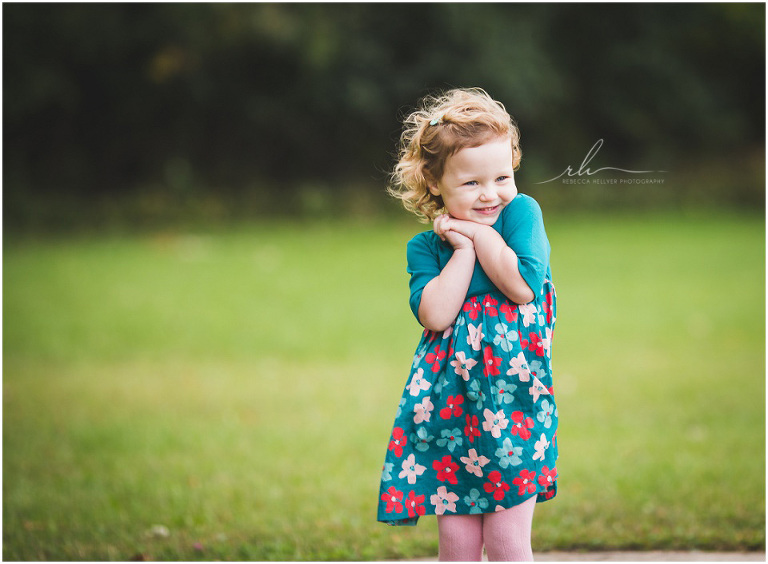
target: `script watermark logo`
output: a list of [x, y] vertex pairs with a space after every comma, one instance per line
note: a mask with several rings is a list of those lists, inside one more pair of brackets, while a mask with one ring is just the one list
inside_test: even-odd
[[562, 179], [561, 182], [567, 184], [664, 184], [664, 178], [650, 178], [646, 177], [640, 178], [590, 178], [594, 175], [603, 171], [614, 171], [632, 175], [643, 175], [659, 173], [663, 173], [667, 171], [637, 170], [632, 170], [613, 167], [602, 167], [593, 171], [587, 166], [595, 157], [604, 143], [604, 139], [599, 139], [588, 152], [580, 165], [575, 172], [570, 165], [559, 175], [551, 179], [535, 183], [538, 184], [547, 183]]

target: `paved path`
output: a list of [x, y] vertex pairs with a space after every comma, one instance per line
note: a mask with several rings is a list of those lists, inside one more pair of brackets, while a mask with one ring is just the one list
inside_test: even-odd
[[611, 562], [681, 562], [685, 561], [730, 562], [766, 561], [766, 556], [764, 552], [747, 552], [733, 553], [690, 551], [677, 551], [673, 552], [659, 551], [637, 552], [607, 552], [572, 553], [566, 552], [557, 552], [539, 553], [534, 555], [534, 560], [541, 562]]
[[[607, 551], [603, 552], [547, 552], [534, 554], [534, 561], [539, 562], [751, 562], [766, 562], [766, 556], [764, 552], [714, 552], [692, 551], [646, 551], [642, 552], [626, 551]], [[420, 562], [436, 561], [437, 557], [412, 560]]]

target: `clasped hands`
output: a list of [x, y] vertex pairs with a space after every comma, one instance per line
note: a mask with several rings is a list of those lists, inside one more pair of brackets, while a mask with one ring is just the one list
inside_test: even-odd
[[489, 226], [471, 221], [457, 219], [447, 214], [441, 214], [434, 219], [433, 226], [433, 230], [443, 241], [447, 241], [455, 250], [460, 249], [474, 249], [474, 240], [479, 231], [489, 228]]

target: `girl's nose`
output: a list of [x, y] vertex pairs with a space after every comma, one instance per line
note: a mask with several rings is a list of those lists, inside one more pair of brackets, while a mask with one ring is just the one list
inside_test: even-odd
[[480, 199], [486, 201], [490, 201], [496, 199], [496, 187], [491, 184], [484, 184], [480, 195]]

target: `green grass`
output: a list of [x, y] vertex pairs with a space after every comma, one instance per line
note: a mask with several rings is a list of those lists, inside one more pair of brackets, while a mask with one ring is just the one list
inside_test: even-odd
[[[425, 517], [417, 528], [393, 528], [374, 522], [379, 476], [391, 424], [420, 331], [408, 309], [403, 245], [420, 224], [266, 224], [221, 231], [7, 242], [4, 255], [3, 556], [5, 560], [123, 560], [138, 556], [161, 560], [375, 560], [436, 554], [436, 520]], [[537, 506], [533, 549], [763, 549], [765, 528], [764, 225], [762, 217], [719, 214], [694, 216], [547, 217], [558, 296], [558, 318], [553, 351], [560, 424], [560, 493], [554, 501]], [[153, 525], [167, 526], [170, 536], [152, 534]]]

